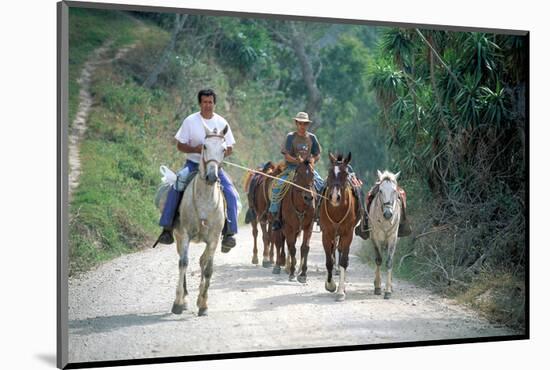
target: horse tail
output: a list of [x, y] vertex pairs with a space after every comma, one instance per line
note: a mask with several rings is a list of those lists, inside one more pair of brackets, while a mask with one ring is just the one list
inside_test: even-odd
[[249, 193], [250, 189], [251, 191], [250, 187], [251, 181], [254, 174], [253, 172], [248, 171], [244, 177], [243, 182], [243, 188], [245, 192], [245, 193]]

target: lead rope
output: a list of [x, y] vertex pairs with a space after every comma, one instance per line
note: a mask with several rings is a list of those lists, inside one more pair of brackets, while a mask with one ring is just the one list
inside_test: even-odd
[[[316, 193], [310, 189], [305, 188], [298, 185], [292, 182], [287, 180], [281, 179], [278, 177], [269, 175], [259, 171], [255, 170], [233, 163], [232, 163], [225, 160], [223, 162], [232, 166], [245, 170], [249, 171], [253, 173], [259, 174], [266, 177], [270, 177], [271, 178], [288, 184], [310, 193], [313, 195]], [[319, 194], [316, 195], [318, 195], [328, 200], [329, 199]]]
[[[339, 222], [335, 222], [330, 216], [328, 212], [328, 207], [326, 203], [327, 202], [323, 202], [326, 216], [327, 216], [329, 220], [332, 224], [336, 224], [335, 229], [335, 235], [338, 235], [338, 231], [340, 226], [345, 219], [346, 219], [350, 212], [351, 208], [351, 201], [348, 202], [348, 207], [344, 216]], [[346, 196], [349, 200], [350, 192], [351, 192], [349, 187], [347, 188], [346, 189]], [[328, 189], [328, 186], [325, 191], [325, 193]]]

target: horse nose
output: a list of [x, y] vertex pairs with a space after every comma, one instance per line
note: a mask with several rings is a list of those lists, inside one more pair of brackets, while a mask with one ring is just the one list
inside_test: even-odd
[[305, 201], [309, 203], [311, 203], [312, 199], [313, 201], [313, 196], [311, 195], [305, 195], [304, 198]]
[[217, 180], [217, 176], [214, 174], [210, 173], [206, 175], [206, 182], [211, 185], [215, 183]]
[[385, 210], [383, 214], [384, 218], [388, 220], [392, 217], [392, 212], [388, 210]]

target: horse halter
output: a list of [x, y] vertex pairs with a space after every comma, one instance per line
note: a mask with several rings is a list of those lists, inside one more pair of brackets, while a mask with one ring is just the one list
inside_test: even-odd
[[[222, 161], [219, 161], [213, 158], [206, 161], [205, 162], [204, 157], [203, 155], [202, 161], [205, 167], [211, 162], [215, 162], [219, 168], [219, 165], [220, 167]], [[206, 139], [213, 137], [215, 137], [222, 138], [225, 142], [225, 136], [220, 134], [214, 133], [212, 134], [206, 135], [205, 138]], [[205, 145], [203, 143], [203, 149], [206, 149]]]
[[[304, 188], [308, 188], [309, 190], [302, 190], [300, 191], [305, 202], [305, 198], [306, 194], [310, 194], [313, 198], [315, 198], [313, 188], [312, 190], [314, 180], [312, 176], [312, 180], [310, 185], [309, 186], [305, 185], [301, 186]], [[297, 169], [291, 182], [296, 183], [296, 179], [299, 174]], [[311, 171], [313, 177], [313, 169], [309, 163], [307, 165], [309, 168], [306, 169], [307, 172]]]
[[[394, 185], [392, 181], [388, 179], [385, 179], [381, 182], [379, 192], [381, 192], [382, 194], [381, 201], [382, 211], [389, 210], [393, 213], [396, 204], [397, 196], [396, 198], [397, 193], [396, 189], [393, 189], [393, 185]], [[392, 184], [392, 193], [389, 200], [385, 201], [383, 194], [382, 189], [382, 185], [386, 182], [388, 182]]]

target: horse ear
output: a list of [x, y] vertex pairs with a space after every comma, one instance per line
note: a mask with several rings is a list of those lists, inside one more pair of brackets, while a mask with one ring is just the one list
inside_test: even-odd
[[351, 152], [349, 152], [348, 155], [345, 160], [346, 165], [350, 163], [352, 156]]
[[331, 152], [327, 153], [329, 154], [329, 158], [331, 162], [332, 163], [336, 162], [336, 158], [334, 156]]
[[223, 135], [225, 136], [228, 131], [229, 127], [228, 125], [225, 125], [224, 130], [223, 128], [222, 135]]
[[212, 130], [210, 130], [210, 129], [203, 121], [203, 125], [205, 130], [206, 137], [207, 135], [211, 135], [212, 134]]
[[396, 178], [396, 181], [399, 176], [401, 172], [401, 171], [397, 172], [395, 175], [395, 180]]
[[381, 180], [382, 176], [382, 172], [381, 174], [380, 170], [377, 169], [377, 175], [379, 180]]

